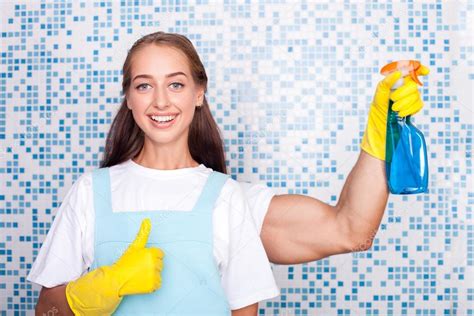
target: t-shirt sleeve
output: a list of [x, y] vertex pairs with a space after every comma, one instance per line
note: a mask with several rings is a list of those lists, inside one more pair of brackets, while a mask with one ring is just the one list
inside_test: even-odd
[[225, 261], [221, 266], [221, 274], [222, 282], [231, 309], [238, 309], [266, 299], [272, 298], [279, 295], [279, 291], [274, 278], [271, 267], [253, 220], [243, 190], [235, 180], [229, 179], [233, 188], [228, 200], [226, 201], [229, 212], [228, 221], [229, 228], [228, 232], [229, 236], [229, 243], [227, 257]]
[[264, 184], [260, 183], [255, 183], [245, 182], [241, 181], [243, 182], [238, 182], [242, 189], [248, 202], [251, 214], [255, 222], [258, 234], [260, 234], [263, 226], [264, 219], [269, 209], [270, 203], [272, 199], [275, 195], [275, 192]]
[[74, 183], [65, 196], [56, 214], [55, 218], [27, 277], [28, 281], [35, 283], [48, 288], [67, 283], [80, 277], [83, 273], [87, 271], [87, 266], [83, 258], [84, 238], [84, 215], [80, 213], [83, 209], [82, 205], [87, 197], [86, 196], [91, 184], [91, 174], [84, 174]]

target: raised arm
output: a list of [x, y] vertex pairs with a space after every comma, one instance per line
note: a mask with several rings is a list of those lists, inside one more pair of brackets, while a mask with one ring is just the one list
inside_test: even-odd
[[272, 199], [262, 227], [261, 237], [268, 256], [271, 262], [282, 264], [291, 264], [307, 262], [321, 259], [332, 255], [356, 251], [367, 250], [370, 246], [382, 219], [388, 196], [386, 181], [384, 162], [361, 151], [359, 158], [349, 175], [345, 183], [337, 205], [332, 206], [312, 197], [301, 195], [276, 195]]
[[[387, 181], [385, 171], [385, 143], [386, 121], [389, 97], [394, 101], [393, 110], [398, 112], [399, 116], [413, 115], [419, 111], [423, 105], [416, 85], [410, 77], [406, 77], [403, 85], [390, 95], [390, 88], [400, 77], [400, 72], [394, 72], [379, 83], [370, 110], [368, 122], [361, 146], [362, 150], [356, 163], [347, 178], [336, 205], [332, 206], [312, 197], [300, 195], [277, 195], [272, 198], [262, 226], [261, 237], [268, 256], [271, 262], [283, 264], [292, 264], [313, 261], [337, 254], [366, 250], [370, 248], [383, 216], [388, 197]], [[417, 71], [419, 75], [426, 75], [430, 71], [423, 66]]]

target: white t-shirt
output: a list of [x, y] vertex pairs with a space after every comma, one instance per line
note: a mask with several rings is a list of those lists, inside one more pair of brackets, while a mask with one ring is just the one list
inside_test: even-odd
[[[228, 178], [221, 190], [213, 211], [213, 252], [221, 277], [221, 281], [231, 309], [236, 309], [280, 295], [269, 262], [259, 236], [259, 232], [273, 192], [263, 184], [242, 183], [242, 187], [233, 178]], [[94, 259], [94, 224], [95, 220], [92, 181], [92, 170], [80, 176], [69, 190], [57, 212], [56, 216], [29, 274], [27, 280], [49, 288], [63, 284], [76, 279], [87, 272]], [[197, 167], [168, 170], [160, 170], [144, 167], [130, 159], [125, 162], [109, 168], [110, 175], [112, 212], [140, 210], [177, 210], [190, 211], [200, 195], [207, 179], [212, 170], [202, 164]]]

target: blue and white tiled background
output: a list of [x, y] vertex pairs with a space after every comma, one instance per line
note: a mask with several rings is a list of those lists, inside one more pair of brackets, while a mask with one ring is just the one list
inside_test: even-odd
[[474, 315], [474, 256], [472, 148], [473, 130], [473, 1], [398, 1], [394, 2], [332, 1], [166, 1], [25, 1], [1, 0], [0, 96], [0, 309], [3, 315], [32, 314], [39, 290], [25, 279], [63, 197], [79, 175], [98, 166], [108, 128], [120, 102], [121, 67], [128, 48], [140, 36], [159, 30], [185, 34], [193, 41], [206, 67], [209, 79], [208, 97], [214, 115], [224, 135], [230, 173], [238, 180], [265, 182], [278, 193], [295, 193], [309, 195], [334, 205], [346, 177], [357, 158], [372, 95], [380, 76], [377, 71], [387, 62], [400, 59], [419, 59], [432, 70], [421, 89], [426, 107], [413, 120], [426, 136], [430, 158], [430, 194], [391, 197], [371, 251], [336, 256], [317, 262], [293, 266], [273, 266], [282, 295], [277, 299], [260, 303], [261, 315]]

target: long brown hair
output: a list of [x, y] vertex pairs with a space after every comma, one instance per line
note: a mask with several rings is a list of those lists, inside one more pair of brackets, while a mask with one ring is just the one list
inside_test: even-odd
[[[136, 41], [129, 50], [123, 66], [122, 93], [124, 97], [120, 107], [108, 133], [103, 159], [100, 164], [100, 168], [113, 166], [121, 163], [138, 155], [144, 144], [144, 133], [136, 123], [131, 112], [128, 108], [125, 96], [131, 84], [131, 61], [135, 52], [142, 47], [151, 44], [168, 46], [178, 49], [186, 55], [191, 71], [194, 82], [199, 86], [204, 87], [204, 92], [207, 92], [207, 76], [203, 65], [191, 41], [183, 35], [172, 33], [156, 32], [144, 36]], [[190, 126], [188, 137], [188, 144], [192, 158], [196, 161], [216, 171], [227, 173], [223, 145], [219, 129], [211, 113], [206, 97], [204, 96], [203, 105], [196, 108], [194, 116]]]

